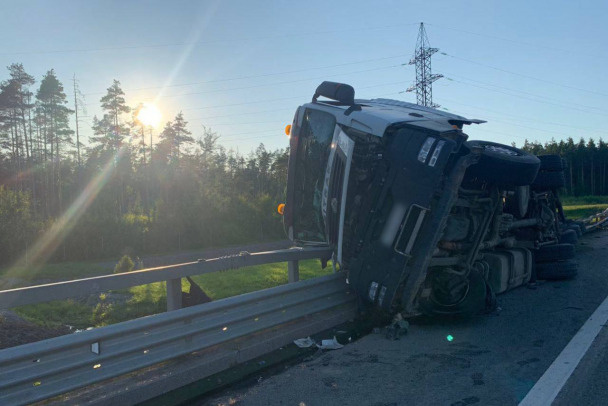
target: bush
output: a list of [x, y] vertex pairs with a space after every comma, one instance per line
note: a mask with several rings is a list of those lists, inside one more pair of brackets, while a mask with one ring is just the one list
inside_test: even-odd
[[129, 272], [133, 270], [134, 268], [134, 263], [132, 259], [127, 255], [124, 255], [119, 261], [115, 267], [114, 269], [114, 273], [120, 273]]

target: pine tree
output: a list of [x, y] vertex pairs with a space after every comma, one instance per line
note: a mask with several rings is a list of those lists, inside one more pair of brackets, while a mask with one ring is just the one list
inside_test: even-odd
[[191, 132], [187, 128], [187, 123], [184, 118], [181, 111], [175, 118], [173, 122], [173, 134], [174, 138], [173, 141], [175, 149], [177, 162], [179, 163], [180, 157], [180, 149], [182, 145], [187, 144], [192, 144], [195, 140], [190, 136]]
[[51, 159], [51, 171], [45, 175], [46, 191], [50, 190], [51, 196], [46, 196], [45, 207], [49, 207], [49, 197], [51, 201], [50, 205], [52, 214], [56, 215], [62, 212], [63, 206], [63, 200], [61, 172], [62, 153], [64, 152], [64, 146], [73, 144], [72, 137], [73, 131], [69, 127], [69, 115], [74, 112], [66, 107], [67, 100], [62, 83], [57, 78], [52, 68], [43, 78], [36, 95], [37, 105], [36, 113], [39, 130], [43, 136], [44, 144], [44, 156]]

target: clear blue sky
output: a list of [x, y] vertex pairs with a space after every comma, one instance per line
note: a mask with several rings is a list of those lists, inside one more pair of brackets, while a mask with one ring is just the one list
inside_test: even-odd
[[[414, 82], [414, 67], [406, 65], [414, 50], [419, 22], [424, 21], [431, 45], [441, 50], [433, 59], [433, 72], [447, 76], [434, 85], [434, 101], [450, 111], [474, 118], [486, 119], [489, 123], [466, 129], [471, 138], [521, 144], [525, 138], [542, 142], [569, 137], [608, 138], [603, 119], [608, 114], [608, 84], [605, 79], [608, 62], [608, 1], [528, 1], [304, 1], [11, 1], [1, 0], [0, 66], [20, 61], [38, 80], [53, 67], [70, 95], [72, 91], [71, 77], [75, 73], [86, 99], [88, 114], [81, 126], [86, 141], [93, 114], [100, 114], [99, 100], [114, 78], [120, 80], [130, 105], [154, 100], [167, 120], [182, 110], [194, 136], [200, 136], [202, 124], [220, 133], [222, 143], [245, 154], [262, 142], [271, 149], [288, 145], [283, 130], [298, 105], [309, 101], [317, 85], [324, 79], [352, 84], [360, 98], [385, 97], [414, 102], [414, 93], [400, 93]], [[0, 81], [7, 78], [6, 71], [0, 73]]]

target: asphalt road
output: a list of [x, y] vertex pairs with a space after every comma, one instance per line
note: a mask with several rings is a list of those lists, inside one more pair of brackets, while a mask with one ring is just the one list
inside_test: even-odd
[[608, 401], [608, 328], [604, 328], [600, 333], [585, 356], [579, 364], [571, 377], [552, 405], [556, 406], [579, 405], [605, 405]]
[[[253, 386], [242, 389], [230, 389], [213, 397], [195, 402], [200, 405], [385, 405], [516, 405], [522, 399], [596, 308], [608, 296], [608, 232], [600, 231], [583, 237], [578, 247], [579, 276], [575, 280], [541, 283], [534, 289], [523, 287], [499, 296], [500, 313], [480, 316], [466, 320], [436, 321], [412, 324], [408, 335], [396, 341], [390, 341], [380, 334], [371, 334], [338, 350], [325, 352], [273, 376], [265, 377]], [[604, 330], [558, 399], [566, 404], [605, 404], [608, 372], [608, 339]]]

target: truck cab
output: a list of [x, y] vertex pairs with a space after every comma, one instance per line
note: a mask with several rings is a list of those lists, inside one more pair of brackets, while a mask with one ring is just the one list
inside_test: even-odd
[[332, 247], [334, 266], [347, 273], [349, 282], [363, 303], [393, 313], [398, 311], [405, 315], [434, 314], [469, 314], [491, 306], [494, 295], [525, 283], [530, 279], [535, 241], [517, 240], [515, 230], [536, 224], [507, 212], [505, 202], [513, 199], [517, 190], [532, 183], [541, 163], [536, 157], [510, 146], [482, 141], [471, 142], [463, 131], [464, 126], [484, 122], [409, 103], [387, 99], [355, 100], [352, 86], [324, 81], [316, 90], [311, 102], [298, 107], [291, 127], [287, 193], [284, 222], [288, 237], [298, 245], [319, 245]]

